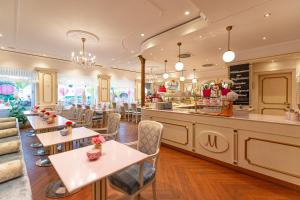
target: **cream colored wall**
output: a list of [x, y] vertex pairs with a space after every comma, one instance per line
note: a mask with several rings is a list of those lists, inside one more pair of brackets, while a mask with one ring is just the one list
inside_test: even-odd
[[132, 92], [134, 93], [134, 82], [136, 78], [136, 72], [131, 72], [101, 67], [95, 67], [95, 69], [84, 69], [84, 70], [77, 65], [71, 62], [52, 59], [48, 58], [22, 54], [0, 50], [0, 67], [25, 69], [34, 71], [35, 68], [49, 68], [56, 69], [58, 75], [64, 75], [88, 78], [92, 80], [97, 84], [97, 75], [102, 74], [111, 76], [111, 86], [118, 87], [125, 87], [132, 88]]
[[289, 59], [285, 60], [270, 62], [264, 62], [256, 63], [252, 64], [251, 85], [252, 92], [251, 93], [251, 103], [253, 107], [257, 110], [258, 102], [258, 75], [263, 74], [265, 74], [277, 72], [279, 73], [292, 72], [292, 108], [297, 109], [297, 104], [300, 100], [300, 96], [297, 96], [297, 91], [299, 88], [297, 81], [297, 77], [299, 77], [300, 73], [300, 59]]

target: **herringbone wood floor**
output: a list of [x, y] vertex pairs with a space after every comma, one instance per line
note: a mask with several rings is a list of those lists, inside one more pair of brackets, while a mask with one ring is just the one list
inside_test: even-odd
[[[157, 179], [158, 199], [161, 200], [275, 200], [300, 199], [300, 193], [244, 174], [239, 173], [235, 171], [179, 152], [163, 147], [162, 146], [158, 170]], [[49, 182], [58, 178], [53, 167], [45, 168], [40, 168], [35, 166], [35, 161], [38, 157], [32, 155], [32, 148], [28, 145], [36, 139], [22, 135], [22, 140], [26, 163], [31, 183], [34, 200], [45, 200], [44, 189]], [[129, 142], [137, 139], [137, 125], [133, 123], [121, 122], [119, 141], [124, 142]], [[87, 186], [77, 193], [62, 200], [91, 200], [91, 187]], [[123, 198], [121, 194], [109, 188], [108, 193], [110, 199], [116, 199]], [[142, 199], [152, 199], [151, 186], [142, 193]]]

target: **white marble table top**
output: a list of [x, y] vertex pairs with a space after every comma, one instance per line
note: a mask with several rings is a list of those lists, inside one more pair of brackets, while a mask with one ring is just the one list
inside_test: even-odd
[[27, 110], [23, 111], [23, 114], [26, 116], [35, 116], [39, 114], [36, 112], [31, 111], [33, 110]]
[[86, 138], [97, 136], [100, 134], [92, 130], [88, 129], [84, 127], [79, 127], [81, 128], [73, 128], [72, 130], [72, 134], [70, 134], [66, 136], [62, 136], [60, 133], [60, 131], [57, 131], [49, 132], [41, 134], [37, 134], [37, 136], [39, 140], [43, 145], [45, 147], [63, 143], [81, 139]]
[[61, 116], [57, 115], [57, 116], [54, 123], [50, 124], [46, 123], [48, 122], [44, 120], [39, 116], [27, 116], [27, 118], [30, 124], [35, 131], [50, 128], [57, 128], [65, 126], [65, 123], [70, 120], [67, 119]]
[[98, 160], [94, 161], [89, 161], [86, 154], [89, 150], [93, 149], [93, 145], [62, 153], [49, 156], [50, 161], [64, 184], [69, 192], [76, 190], [85, 186], [93, 183], [131, 165], [139, 162], [148, 158], [148, 155], [134, 149], [118, 142], [112, 140], [105, 142], [102, 146], [102, 156]]

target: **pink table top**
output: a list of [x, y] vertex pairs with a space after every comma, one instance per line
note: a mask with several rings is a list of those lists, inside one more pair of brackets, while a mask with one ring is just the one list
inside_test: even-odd
[[89, 150], [93, 149], [93, 145], [62, 153], [49, 156], [50, 161], [64, 184], [69, 192], [76, 190], [85, 186], [93, 183], [114, 173], [123, 169], [131, 165], [139, 162], [146, 159], [148, 155], [134, 149], [118, 142], [112, 140], [105, 142], [102, 146], [102, 156], [98, 160], [94, 161], [89, 161], [86, 154]]
[[70, 120], [67, 119], [58, 115], [57, 116], [54, 123], [50, 124], [46, 123], [48, 122], [44, 120], [39, 116], [27, 116], [27, 118], [32, 127], [35, 131], [49, 128], [57, 128], [65, 126], [65, 123]]
[[39, 140], [43, 145], [45, 147], [63, 143], [81, 139], [86, 138], [97, 136], [100, 134], [92, 130], [88, 129], [84, 127], [79, 127], [81, 128], [73, 128], [72, 130], [72, 134], [66, 136], [62, 136], [60, 133], [60, 131], [57, 131], [49, 132], [41, 134], [37, 134], [37, 136]]

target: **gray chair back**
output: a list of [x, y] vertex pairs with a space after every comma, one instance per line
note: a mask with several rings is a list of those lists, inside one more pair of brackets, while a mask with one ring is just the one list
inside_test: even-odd
[[128, 103], [123, 103], [124, 109], [126, 111], [130, 110], [129, 109]]
[[85, 123], [88, 127], [92, 127], [93, 123], [93, 121], [94, 111], [90, 109], [86, 109], [84, 112], [84, 125]]
[[117, 132], [118, 131], [121, 117], [122, 116], [118, 113], [112, 113], [108, 114], [108, 119], [107, 132], [108, 134]]
[[161, 138], [163, 129], [163, 125], [161, 123], [154, 121], [146, 120], [144, 120], [140, 122], [138, 126], [138, 140], [137, 149], [142, 152], [149, 155], [154, 154], [159, 150], [161, 142]]

